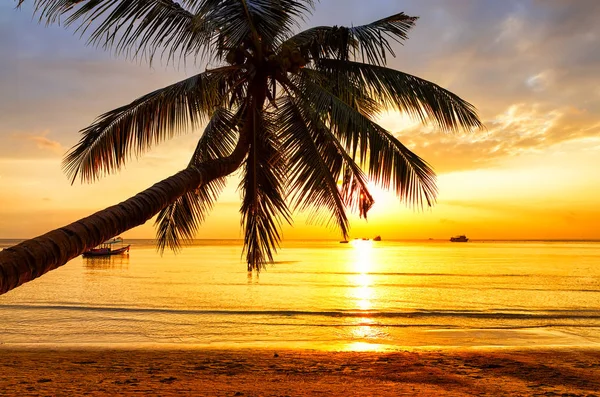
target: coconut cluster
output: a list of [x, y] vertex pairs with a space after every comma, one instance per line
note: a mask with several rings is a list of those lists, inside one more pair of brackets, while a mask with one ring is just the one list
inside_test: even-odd
[[242, 65], [246, 60], [246, 55], [244, 49], [240, 46], [239, 48], [233, 49], [228, 52], [226, 56], [226, 60], [229, 64], [234, 65]]
[[[274, 69], [278, 69], [285, 73], [289, 72], [296, 73], [307, 64], [308, 52], [300, 49], [287, 46], [285, 46], [277, 53], [276, 53], [269, 49], [265, 49], [267, 62], [270, 67]], [[230, 50], [227, 54], [225, 60], [232, 65], [241, 65], [246, 62], [248, 55], [247, 47], [241, 44], [240, 47]]]
[[307, 63], [308, 54], [305, 54], [297, 48], [291, 48], [286, 46], [282, 48], [278, 54], [272, 54], [268, 56], [268, 62], [278, 65], [280, 69], [284, 72], [298, 73], [300, 69], [304, 67]]

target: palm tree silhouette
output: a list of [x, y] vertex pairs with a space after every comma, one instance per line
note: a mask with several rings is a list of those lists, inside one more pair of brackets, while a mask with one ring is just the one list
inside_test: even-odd
[[436, 195], [435, 175], [431, 167], [372, 119], [378, 112], [392, 108], [447, 131], [482, 127], [473, 105], [433, 83], [386, 67], [387, 59], [394, 54], [392, 44], [403, 41], [417, 18], [400, 13], [359, 27], [319, 26], [295, 34], [301, 20], [314, 9], [313, 0], [62, 0], [35, 0], [36, 12], [42, 22], [73, 25], [94, 44], [132, 58], [161, 59], [169, 63], [192, 59], [216, 66], [101, 115], [82, 132], [81, 140], [66, 156], [62, 165], [71, 180], [91, 181], [120, 169], [132, 155], [138, 156], [157, 143], [207, 124], [187, 168], [119, 204], [0, 252], [0, 294], [50, 271], [107, 239], [143, 223], [157, 214], [159, 249], [178, 249], [183, 241], [191, 239], [224, 186], [224, 178], [242, 166], [242, 212], [247, 270], [259, 270], [272, 260], [280, 238], [280, 225], [291, 220], [293, 211], [311, 209], [318, 218], [336, 223], [345, 239], [348, 232], [347, 210], [356, 210], [365, 218], [374, 201], [366, 185], [370, 179], [410, 204], [432, 205]]

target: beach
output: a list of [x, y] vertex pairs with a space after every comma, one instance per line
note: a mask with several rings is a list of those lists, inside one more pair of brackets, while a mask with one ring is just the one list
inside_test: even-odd
[[152, 395], [169, 396], [192, 395], [221, 396], [300, 396], [308, 395], [363, 396], [429, 395], [434, 396], [597, 396], [600, 389], [600, 350], [584, 349], [504, 350], [500, 349], [484, 350], [418, 350], [383, 353], [379, 352], [330, 352], [299, 350], [276, 350], [144, 349], [25, 349], [1, 348], [0, 353], [0, 394], [8, 396], [49, 395], [58, 396], [105, 395]]

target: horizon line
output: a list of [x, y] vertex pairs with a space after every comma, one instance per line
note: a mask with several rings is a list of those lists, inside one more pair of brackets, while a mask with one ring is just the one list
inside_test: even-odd
[[[600, 238], [512, 238], [508, 239], [504, 238], [469, 238], [469, 242], [477, 241], [520, 242], [600, 242]], [[389, 241], [393, 242], [406, 241], [449, 241], [449, 238], [392, 238], [388, 239], [382, 239], [383, 242]], [[282, 238], [281, 241], [342, 241], [334, 238]], [[243, 238], [196, 238], [188, 241], [243, 241]], [[30, 238], [0, 238], [0, 241], [25, 241], [36, 237]], [[156, 241], [156, 238], [129, 238], [126, 240], [139, 240]], [[364, 238], [353, 238], [346, 241], [361, 240]], [[366, 240], [373, 240], [372, 237]]]

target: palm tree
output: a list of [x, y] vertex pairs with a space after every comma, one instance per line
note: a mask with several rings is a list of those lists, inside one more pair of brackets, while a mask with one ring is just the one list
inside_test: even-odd
[[311, 210], [313, 219], [335, 223], [345, 238], [349, 229], [346, 210], [356, 210], [365, 218], [374, 201], [366, 185], [369, 180], [394, 191], [399, 198], [411, 205], [432, 205], [436, 197], [435, 175], [431, 167], [372, 119], [377, 113], [390, 107], [447, 131], [478, 128], [482, 125], [472, 105], [434, 83], [385, 67], [389, 57], [394, 55], [392, 44], [403, 41], [417, 19], [401, 13], [358, 27], [319, 26], [295, 34], [301, 20], [314, 9], [313, 0], [86, 0], [35, 0], [36, 12], [42, 22], [73, 25], [94, 44], [134, 59], [159, 57], [168, 64], [189, 59], [212, 67], [185, 80], [155, 91], [98, 117], [91, 125], [83, 130], [80, 142], [64, 157], [64, 168], [70, 179], [88, 182], [119, 170], [132, 155], [139, 156], [156, 143], [207, 124], [187, 168], [129, 199], [76, 222], [0, 252], [0, 294], [50, 271], [107, 239], [143, 223], [157, 214], [158, 248], [178, 249], [183, 241], [191, 239], [225, 184], [224, 178], [242, 166], [241, 207], [247, 270], [256, 272], [271, 261], [280, 240], [280, 226], [297, 210]]

